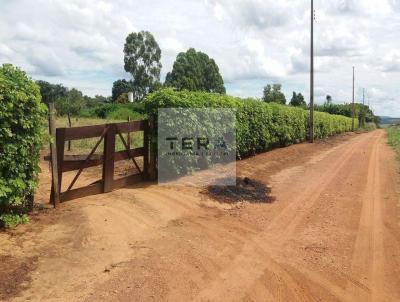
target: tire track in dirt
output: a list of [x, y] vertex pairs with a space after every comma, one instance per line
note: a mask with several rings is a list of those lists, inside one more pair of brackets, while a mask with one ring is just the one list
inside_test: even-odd
[[381, 194], [380, 171], [380, 145], [379, 143], [382, 138], [382, 133], [380, 132], [374, 136], [374, 142], [372, 154], [369, 161], [366, 189], [363, 199], [362, 209], [357, 237], [354, 248], [352, 264], [351, 266], [352, 278], [357, 282], [348, 282], [347, 290], [353, 299], [359, 301], [391, 301], [384, 294], [383, 288], [384, 274], [383, 275], [384, 264], [383, 230], [381, 204], [383, 200]]
[[[28, 297], [38, 300], [46, 300], [129, 301], [360, 301], [400, 301], [399, 276], [400, 250], [398, 193], [393, 159], [384, 158], [393, 150], [384, 147], [384, 131], [378, 131], [359, 135], [325, 146], [302, 144], [260, 155], [238, 163], [239, 173], [272, 186], [272, 195], [278, 199], [273, 204], [225, 204], [211, 201], [197, 189], [155, 186], [125, 189], [71, 203], [73, 211], [56, 224], [57, 236], [52, 242], [68, 242], [59, 248], [56, 255], [40, 255], [40, 278], [31, 284], [32, 288], [16, 301], [21, 301]], [[104, 264], [124, 261], [122, 265], [108, 272], [103, 272]], [[51, 264], [64, 260], [56, 269], [58, 273], [52, 271]], [[69, 225], [69, 231], [65, 233], [64, 223]], [[53, 228], [39, 235], [48, 235]], [[286, 155], [291, 163], [285, 165]], [[71, 220], [77, 213], [82, 215]], [[48, 249], [48, 243], [41, 248]]]
[[271, 239], [278, 243], [282, 244], [292, 236], [297, 226], [304, 218], [325, 189], [336, 178], [340, 171], [348, 165], [348, 161], [354, 154], [354, 152], [369, 138], [366, 136], [355, 142], [353, 141], [342, 146], [334, 152], [341, 152], [341, 148], [345, 150], [343, 154], [330, 164], [329, 168], [325, 170], [321, 176], [315, 181], [309, 183], [309, 187], [304, 190], [300, 195], [296, 197], [290, 205], [284, 209], [280, 215], [273, 219], [267, 228], [267, 232], [273, 235]]
[[[235, 258], [231, 265], [220, 273], [210, 286], [199, 294], [195, 301], [211, 300], [216, 301], [223, 297], [236, 301], [240, 300], [254, 283], [263, 276], [264, 272], [277, 276], [283, 280], [288, 292], [292, 291], [297, 293], [296, 299], [300, 301], [313, 301], [313, 298], [284, 270], [280, 266], [271, 256], [274, 251], [278, 251], [293, 234], [297, 226], [303, 219], [320, 195], [329, 184], [346, 165], [350, 158], [354, 155], [354, 151], [369, 139], [369, 136], [364, 136], [341, 146], [334, 152], [341, 152], [342, 149], [346, 150], [335, 160], [331, 163], [329, 168], [324, 171], [317, 181], [312, 183], [310, 187], [297, 197], [275, 218], [271, 221], [263, 232], [247, 240], [245, 247]], [[314, 276], [314, 280], [321, 284], [329, 289], [336, 288], [329, 281], [318, 276]], [[345, 293], [338, 289], [331, 291], [333, 295], [337, 295], [342, 298], [346, 298]], [[240, 288], [230, 292], [236, 283], [240, 281]], [[276, 288], [268, 289], [270, 295], [277, 293]], [[260, 249], [261, 245], [262, 254], [254, 254], [254, 250]], [[271, 244], [271, 248], [265, 248], [267, 240]], [[243, 272], [244, 266], [248, 269]], [[255, 258], [260, 256], [262, 260]], [[324, 280], [322, 283], [318, 280]], [[220, 296], [217, 294], [224, 294]]]

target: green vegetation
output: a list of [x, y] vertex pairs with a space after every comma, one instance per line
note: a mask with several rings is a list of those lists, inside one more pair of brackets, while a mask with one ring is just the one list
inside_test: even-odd
[[388, 139], [388, 143], [396, 150], [398, 157], [399, 161], [400, 159], [400, 127], [390, 127], [388, 128], [387, 129]]
[[[242, 99], [225, 95], [201, 92], [177, 91], [170, 88], [165, 88], [151, 94], [144, 101], [145, 107], [148, 114], [157, 115], [157, 108], [233, 108], [236, 112], [236, 131], [237, 153], [238, 158], [258, 153], [275, 147], [284, 146], [304, 141], [307, 137], [308, 121], [308, 111], [303, 109], [272, 103], [267, 103], [253, 99]], [[329, 114], [321, 112], [316, 112], [315, 117], [315, 138], [323, 138], [351, 130], [352, 119], [342, 116]]]
[[200, 91], [220, 93], [225, 94], [226, 90], [224, 86], [224, 82], [217, 65], [214, 60], [204, 53], [195, 51], [195, 49], [191, 48], [186, 52], [179, 53], [173, 65], [173, 70], [166, 75], [165, 86], [174, 87], [178, 90]]
[[0, 100], [2, 109], [0, 111], [0, 224], [7, 227], [11, 227], [21, 222], [25, 222], [27, 217], [21, 216], [33, 206], [33, 195], [38, 184], [39, 160], [39, 153], [42, 146], [44, 135], [44, 128], [42, 127], [46, 114], [46, 107], [41, 101], [40, 91], [38, 86], [21, 70], [12, 66], [11, 64], [5, 64], [0, 67]]
[[133, 85], [132, 81], [128, 81], [124, 79], [120, 79], [122, 80], [118, 80], [113, 83], [111, 100], [113, 101], [111, 102], [116, 102], [119, 96], [120, 97], [123, 93], [133, 92]]
[[293, 92], [293, 95], [291, 100], [289, 104], [291, 106], [297, 107], [301, 107], [305, 109], [307, 106], [307, 105], [304, 99], [304, 96], [300, 93]]
[[79, 116], [89, 118], [99, 118], [106, 119], [127, 120], [129, 116], [132, 120], [136, 120], [143, 119], [146, 117], [143, 103], [139, 103], [117, 104], [113, 103], [99, 104], [95, 107], [89, 108], [82, 110]]
[[4, 214], [0, 215], [0, 227], [5, 228], [15, 228], [17, 225], [27, 223], [29, 222], [29, 216], [26, 214]]
[[[315, 105], [315, 110], [332, 114], [341, 115], [349, 117], [352, 117], [352, 104], [331, 104], [331, 97], [327, 95], [327, 102], [322, 105]], [[367, 123], [375, 123], [377, 127], [380, 122], [379, 116], [375, 116], [371, 109], [366, 105], [361, 104], [357, 103], [355, 106], [355, 118], [358, 120], [360, 127], [364, 128]]]
[[282, 86], [281, 84], [273, 84], [272, 86], [270, 85], [266, 85], [268, 86], [264, 87], [262, 100], [267, 103], [271, 103], [286, 104], [286, 100], [285, 96], [281, 90]]
[[141, 100], [148, 93], [155, 90], [161, 86], [160, 82], [160, 73], [162, 65], [160, 61], [161, 59], [161, 50], [153, 35], [147, 31], [141, 31], [137, 33], [132, 33], [127, 36], [124, 48], [124, 65], [125, 71], [130, 73], [133, 79], [132, 84], [132, 91], [136, 100]]

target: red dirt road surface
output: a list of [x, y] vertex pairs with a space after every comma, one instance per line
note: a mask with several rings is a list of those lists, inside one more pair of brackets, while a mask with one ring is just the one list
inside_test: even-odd
[[[341, 136], [312, 145], [301, 144], [265, 153], [237, 163], [238, 175], [268, 186], [273, 202], [249, 202], [223, 203], [208, 195], [206, 191], [193, 188], [162, 187], [148, 184], [75, 200], [62, 205], [56, 210], [44, 210], [32, 218], [33, 222], [14, 231], [0, 233], [0, 300], [9, 301], [269, 301], [400, 301], [400, 190], [398, 168], [393, 151], [386, 144], [385, 131], [378, 130], [370, 133]], [[36, 199], [47, 201], [50, 180], [47, 167], [43, 164], [42, 183]]]

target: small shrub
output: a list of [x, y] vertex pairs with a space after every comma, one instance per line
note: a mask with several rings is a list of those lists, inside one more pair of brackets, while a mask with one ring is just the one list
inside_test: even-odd
[[22, 224], [29, 222], [29, 216], [25, 214], [20, 215], [18, 214], [4, 214], [0, 215], [0, 227], [7, 228], [15, 228], [17, 225]]
[[128, 94], [126, 93], [122, 93], [116, 100], [115, 102], [119, 104], [127, 104], [129, 102], [128, 98]]
[[44, 120], [47, 111], [45, 106], [41, 101], [40, 91], [38, 86], [21, 70], [12, 66], [11, 64], [5, 64], [0, 67], [0, 102], [1, 106], [0, 115], [0, 215], [4, 225], [5, 221], [12, 221], [11, 216], [25, 211], [31, 207], [33, 202], [33, 195], [38, 183], [39, 161], [39, 153], [42, 146], [44, 135]]
[[122, 108], [117, 108], [117, 109], [108, 113], [106, 117], [107, 119], [120, 120], [127, 120], [129, 116], [131, 119], [132, 120], [138, 120], [142, 118], [144, 116], [143, 115], [137, 112], [133, 111], [128, 108], [124, 107], [120, 107]]
[[110, 103], [108, 104], [102, 104], [93, 108], [83, 110], [79, 113], [79, 117], [109, 119], [126, 120], [129, 116], [133, 119], [140, 119], [144, 118], [145, 112], [144, 105], [141, 103], [132, 103], [124, 104]]
[[377, 125], [375, 123], [371, 122], [370, 123], [366, 123], [364, 127], [367, 131], [372, 131], [377, 129]]

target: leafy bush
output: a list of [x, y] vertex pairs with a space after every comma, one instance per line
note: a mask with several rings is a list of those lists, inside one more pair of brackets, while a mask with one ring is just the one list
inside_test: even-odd
[[128, 93], [122, 93], [116, 100], [115, 102], [119, 104], [127, 104], [129, 102]]
[[0, 102], [1, 104], [0, 117], [0, 219], [4, 224], [8, 224], [12, 220], [11, 216], [18, 214], [28, 209], [33, 204], [33, 195], [38, 183], [39, 161], [39, 152], [42, 146], [44, 134], [43, 124], [46, 113], [46, 107], [41, 101], [39, 87], [22, 71], [9, 64], [5, 64], [0, 67]]
[[137, 102], [139, 103], [120, 104], [114, 103], [102, 104], [96, 107], [84, 110], [81, 111], [79, 115], [81, 117], [91, 118], [114, 119], [120, 120], [125, 119], [129, 116], [133, 119], [141, 119], [145, 115], [145, 111], [143, 103]]
[[[238, 158], [255, 154], [275, 147], [284, 146], [304, 141], [307, 137], [309, 114], [307, 110], [273, 103], [267, 103], [250, 98], [246, 99], [242, 99], [225, 95], [201, 92], [176, 91], [170, 88], [166, 88], [157, 91], [147, 96], [144, 104], [146, 111], [149, 114], [156, 116], [158, 108], [232, 108], [236, 110], [236, 132], [237, 154]], [[315, 138], [323, 138], [351, 130], [352, 124], [352, 119], [343, 116], [333, 115], [322, 112], [315, 112]]]
[[13, 228], [20, 224], [23, 224], [29, 222], [29, 216], [25, 214], [20, 215], [16, 214], [4, 214], [0, 215], [0, 227], [7, 228]]
[[377, 129], [377, 125], [373, 122], [369, 122], [371, 123], [366, 123], [364, 126], [365, 130], [368, 131], [372, 131]]
[[123, 120], [127, 120], [129, 116], [131, 119], [132, 120], [137, 120], [142, 119], [143, 115], [135, 111], [128, 109], [130, 108], [125, 108], [121, 107], [123, 108], [118, 108], [115, 110], [107, 114], [106, 118], [108, 119]]

